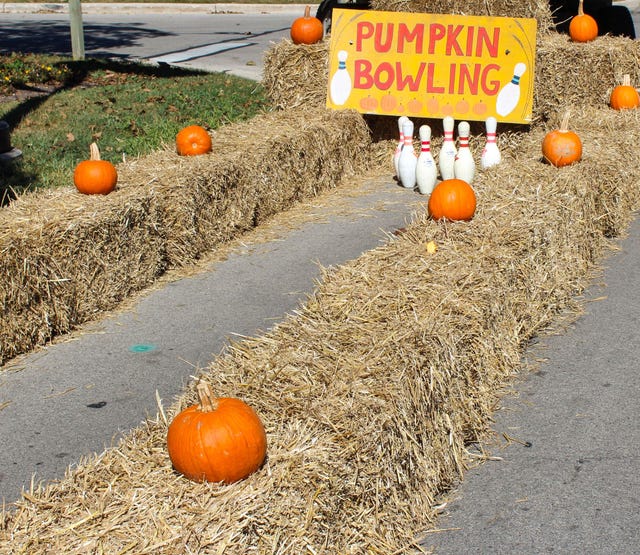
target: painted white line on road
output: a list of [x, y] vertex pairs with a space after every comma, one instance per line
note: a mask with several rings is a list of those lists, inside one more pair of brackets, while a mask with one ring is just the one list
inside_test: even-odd
[[249, 46], [254, 43], [246, 42], [225, 42], [212, 44], [177, 52], [170, 53], [162, 56], [149, 58], [149, 60], [159, 63], [174, 63], [181, 62], [198, 58], [224, 51]]

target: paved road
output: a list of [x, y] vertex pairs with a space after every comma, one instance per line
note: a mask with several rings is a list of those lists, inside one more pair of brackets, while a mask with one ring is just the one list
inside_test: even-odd
[[[110, 57], [168, 63], [189, 68], [226, 72], [254, 80], [262, 79], [264, 52], [274, 43], [288, 36], [292, 21], [303, 13], [303, 6], [297, 5], [280, 6], [244, 5], [227, 9], [224, 5], [181, 5], [179, 13], [167, 12], [166, 5], [136, 5], [84, 4], [83, 9], [83, 21], [86, 55], [94, 57]], [[69, 16], [64, 5], [43, 4], [50, 7], [35, 14], [37, 4], [5, 4], [5, 12], [0, 19], [0, 53], [19, 52], [38, 52], [71, 55]]]

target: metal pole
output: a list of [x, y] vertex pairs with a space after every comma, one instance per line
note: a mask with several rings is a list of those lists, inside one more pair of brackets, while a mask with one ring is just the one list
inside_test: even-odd
[[69, 0], [70, 25], [72, 48], [72, 55], [74, 60], [81, 60], [85, 58], [84, 37], [81, 4], [80, 0]]

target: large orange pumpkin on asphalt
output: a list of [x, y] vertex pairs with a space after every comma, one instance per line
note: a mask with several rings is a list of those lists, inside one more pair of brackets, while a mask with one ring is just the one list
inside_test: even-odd
[[179, 155], [188, 156], [200, 155], [210, 152], [212, 148], [212, 143], [211, 138], [207, 131], [202, 127], [198, 125], [191, 125], [180, 130], [176, 137], [176, 148]]
[[322, 22], [318, 19], [310, 15], [310, 6], [305, 7], [304, 15], [293, 22], [290, 29], [290, 35], [294, 44], [313, 44], [318, 42], [323, 38], [324, 30]]
[[261, 420], [252, 408], [241, 400], [236, 398], [215, 398], [207, 384], [200, 382], [197, 387], [200, 404], [188, 407], [175, 417], [168, 428], [167, 441], [168, 452], [174, 468], [189, 479], [198, 482], [204, 481], [232, 483], [247, 477], [261, 466], [266, 456], [266, 434]]
[[73, 179], [75, 186], [81, 193], [88, 194], [99, 194], [106, 195], [115, 189], [117, 182], [117, 172], [115, 166], [110, 162], [105, 160], [101, 160], [99, 149], [95, 142], [90, 145], [90, 159], [81, 162], [75, 167]]
[[622, 84], [615, 86], [610, 96], [610, 106], [614, 109], [618, 110], [629, 109], [634, 109], [640, 107], [640, 96], [635, 88], [631, 85], [630, 74], [624, 74]]
[[476, 204], [476, 198], [474, 190], [466, 181], [454, 178], [441, 181], [436, 186], [432, 192], [428, 204], [428, 209], [429, 213], [434, 220], [439, 220], [443, 218], [454, 221], [460, 220], [465, 221], [471, 220], [475, 214]]
[[545, 160], [556, 167], [563, 167], [579, 161], [582, 155], [582, 144], [578, 135], [574, 132], [568, 129], [569, 114], [568, 111], [563, 117], [560, 128], [549, 132], [545, 136], [542, 143], [542, 153]]

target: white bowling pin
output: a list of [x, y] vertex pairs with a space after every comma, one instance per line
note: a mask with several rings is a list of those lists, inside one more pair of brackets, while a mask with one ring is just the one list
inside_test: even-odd
[[486, 142], [481, 155], [481, 166], [484, 170], [500, 163], [501, 161], [501, 154], [497, 144], [496, 132], [497, 126], [497, 121], [495, 117], [491, 116], [487, 118], [485, 125], [486, 127]]
[[444, 139], [439, 154], [438, 161], [441, 177], [444, 180], [454, 178], [454, 161], [456, 153], [456, 148], [453, 136], [455, 123], [454, 118], [450, 116], [446, 116], [443, 120]]
[[395, 175], [398, 176], [398, 161], [402, 148], [404, 145], [404, 136], [402, 126], [405, 121], [408, 120], [408, 116], [402, 116], [398, 118], [399, 137], [399, 141], [396, 148], [393, 158], [394, 169], [395, 171]]
[[455, 178], [463, 180], [470, 184], [473, 180], [475, 175], [475, 163], [469, 145], [470, 126], [468, 122], [463, 121], [458, 124], [459, 146], [454, 162], [454, 174]]
[[398, 177], [403, 187], [413, 189], [416, 184], [416, 175], [417, 157], [414, 150], [413, 141], [413, 135], [414, 125], [412, 121], [408, 119], [403, 123], [404, 144], [398, 160]]
[[496, 113], [503, 117], [511, 113], [517, 106], [520, 99], [520, 79], [526, 70], [526, 64], [520, 62], [515, 65], [514, 70], [514, 75], [511, 81], [502, 88], [498, 94], [496, 101]]
[[330, 82], [330, 96], [333, 103], [337, 105], [343, 105], [347, 100], [350, 95], [352, 87], [351, 78], [346, 67], [346, 61], [348, 56], [348, 52], [344, 50], [340, 50], [337, 54], [339, 65]]
[[428, 125], [422, 125], [419, 129], [419, 134], [421, 142], [421, 150], [417, 160], [416, 175], [416, 181], [421, 194], [430, 195], [437, 181], [437, 175], [438, 171], [437, 166], [430, 149], [431, 129]]

